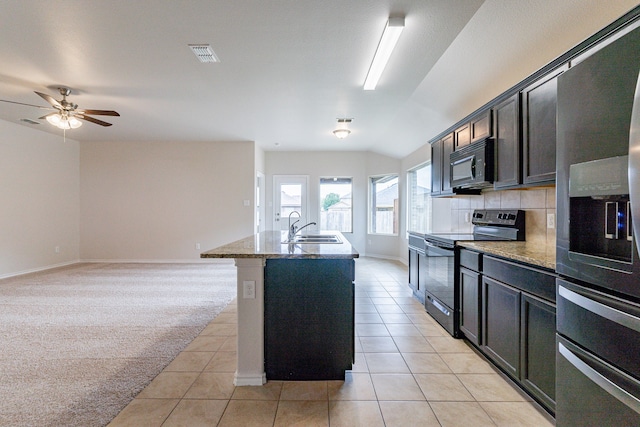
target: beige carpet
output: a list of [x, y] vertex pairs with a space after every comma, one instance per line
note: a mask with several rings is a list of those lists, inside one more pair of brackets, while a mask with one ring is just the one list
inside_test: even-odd
[[104, 426], [157, 375], [236, 296], [236, 271], [232, 261], [212, 264], [80, 264], [53, 271], [0, 280], [0, 426]]

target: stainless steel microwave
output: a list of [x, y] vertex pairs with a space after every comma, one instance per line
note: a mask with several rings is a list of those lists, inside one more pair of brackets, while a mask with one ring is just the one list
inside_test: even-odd
[[493, 139], [490, 138], [473, 143], [467, 146], [450, 154], [450, 163], [451, 185], [454, 189], [458, 188], [463, 189], [479, 189], [489, 187], [493, 185], [494, 177], [494, 143]]

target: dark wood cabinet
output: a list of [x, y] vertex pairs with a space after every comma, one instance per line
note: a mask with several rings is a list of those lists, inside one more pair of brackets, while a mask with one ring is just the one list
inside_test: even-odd
[[350, 259], [270, 259], [266, 261], [265, 272], [264, 314], [265, 318], [265, 371], [268, 380], [344, 380], [345, 370], [351, 370], [354, 356], [354, 261]]
[[459, 272], [460, 292], [460, 329], [468, 340], [477, 346], [481, 345], [481, 275], [477, 272], [461, 267]]
[[454, 131], [455, 141], [454, 147], [456, 151], [470, 144], [471, 140], [471, 129], [469, 123], [464, 124]]
[[555, 350], [556, 306], [546, 301], [523, 293], [521, 304], [521, 381], [525, 388], [534, 395], [547, 407], [553, 410], [555, 406], [555, 369], [556, 365]]
[[449, 157], [454, 150], [454, 133], [451, 133], [443, 138], [431, 144], [431, 157], [432, 165], [431, 169], [432, 183], [431, 196], [452, 195], [453, 191], [451, 184], [450, 166]]
[[457, 275], [459, 286], [460, 313], [459, 317], [460, 329], [466, 338], [551, 413], [555, 413], [555, 342], [556, 320], [555, 295], [555, 274], [542, 269], [463, 248], [456, 248]]
[[425, 255], [425, 243], [423, 235], [416, 233], [410, 232], [408, 240], [409, 264], [409, 277], [408, 284], [414, 296], [422, 303], [424, 303], [424, 282], [426, 278], [426, 274], [421, 274], [421, 270], [425, 268], [426, 264]]
[[481, 347], [484, 353], [506, 372], [515, 378], [520, 378], [520, 291], [488, 277], [482, 276], [482, 306], [483, 328], [482, 343]]
[[556, 160], [556, 123], [557, 101], [557, 77], [566, 70], [568, 66], [563, 66], [546, 75], [522, 90], [523, 150], [523, 184], [543, 184], [555, 182]]
[[471, 143], [491, 137], [493, 132], [492, 123], [493, 114], [492, 110], [487, 110], [471, 119], [470, 124], [470, 133]]
[[494, 189], [500, 189], [518, 186], [522, 183], [522, 157], [520, 128], [520, 94], [518, 93], [494, 106], [494, 132], [496, 152], [496, 177], [494, 184]]

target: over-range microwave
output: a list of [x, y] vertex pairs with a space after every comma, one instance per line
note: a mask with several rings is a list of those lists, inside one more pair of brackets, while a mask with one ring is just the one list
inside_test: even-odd
[[451, 185], [454, 189], [458, 188], [463, 189], [479, 189], [489, 187], [493, 185], [494, 177], [494, 139], [488, 138], [484, 140], [478, 141], [450, 154], [450, 163]]

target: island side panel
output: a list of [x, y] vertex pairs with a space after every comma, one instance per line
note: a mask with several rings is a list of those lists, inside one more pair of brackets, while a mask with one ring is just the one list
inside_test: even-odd
[[344, 379], [345, 370], [351, 370], [354, 356], [354, 259], [267, 259], [265, 270], [265, 372], [268, 380], [327, 380]]
[[[238, 322], [237, 341], [237, 369], [234, 380], [235, 386], [260, 386], [267, 382], [264, 369], [264, 274], [265, 258], [236, 258], [235, 263], [237, 270], [237, 318]], [[244, 282], [255, 282], [255, 298], [244, 298]]]

